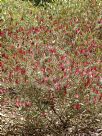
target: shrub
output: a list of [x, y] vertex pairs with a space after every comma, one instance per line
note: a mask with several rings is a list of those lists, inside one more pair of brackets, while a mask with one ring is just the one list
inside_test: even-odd
[[[88, 117], [91, 118], [90, 125], [91, 123], [94, 128], [96, 124], [93, 124], [93, 121], [100, 112], [101, 103], [102, 99], [101, 84], [101, 51], [101, 39], [98, 39], [96, 35], [95, 28], [97, 25], [97, 20], [102, 21], [96, 17], [100, 15], [100, 1], [96, 2], [93, 8], [89, 1], [82, 2], [78, 3], [70, 3], [64, 7], [65, 3], [61, 5], [57, 5], [57, 1], [53, 6], [49, 5], [47, 10], [41, 9], [33, 9], [29, 11], [28, 4], [21, 2], [25, 5], [26, 9], [22, 14], [18, 20], [12, 20], [14, 12], [17, 11], [15, 8], [15, 6], [10, 9], [12, 12], [8, 12], [12, 21], [10, 25], [5, 18], [8, 18], [8, 15], [2, 14], [3, 19], [1, 35], [1, 54], [2, 56], [0, 64], [2, 72], [2, 77], [1, 82], [2, 86], [6, 86], [8, 88], [17, 88], [20, 92], [20, 98], [15, 98], [15, 104], [18, 108], [21, 107], [24, 112], [26, 109], [26, 114], [25, 116], [29, 125], [30, 121], [36, 130], [41, 128], [41, 133], [43, 133], [42, 130], [49, 130], [45, 133], [50, 133], [51, 130], [55, 134], [60, 134], [62, 130], [66, 130], [65, 125], [67, 128], [74, 125], [75, 129], [72, 133], [76, 133], [77, 124], [85, 122], [85, 118], [83, 116], [88, 114]], [[11, 7], [12, 2], [5, 2]], [[1, 94], [6, 93], [1, 88]], [[18, 0], [14, 4], [20, 5]], [[6, 6], [3, 4], [4, 10], [5, 11]], [[37, 10], [36, 14], [32, 13]], [[11, 9], [15, 9], [14, 11]], [[69, 11], [67, 15], [67, 11]]]

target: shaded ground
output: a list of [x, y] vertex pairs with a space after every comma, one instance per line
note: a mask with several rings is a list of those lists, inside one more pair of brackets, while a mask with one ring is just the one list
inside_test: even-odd
[[[70, 127], [65, 126], [64, 129], [61, 125], [57, 125], [57, 129], [54, 130], [58, 133], [55, 133], [49, 129], [49, 127], [45, 129], [43, 127], [42, 129], [34, 128], [33, 124], [29, 124], [29, 125], [25, 123], [25, 119], [23, 114], [22, 116], [22, 112], [20, 112], [20, 109], [16, 108], [14, 105], [14, 101], [6, 98], [5, 100], [5, 104], [1, 103], [2, 106], [0, 110], [0, 118], [1, 122], [0, 129], [0, 136], [102, 136], [102, 126], [101, 128], [102, 122], [102, 116], [101, 112], [99, 115], [99, 119], [91, 118], [91, 121], [86, 118], [86, 123], [82, 124], [78, 123], [80, 124], [76, 126], [68, 126]], [[99, 122], [99, 126], [98, 127], [94, 125], [95, 123], [98, 124]], [[86, 115], [87, 117], [87, 114]]]

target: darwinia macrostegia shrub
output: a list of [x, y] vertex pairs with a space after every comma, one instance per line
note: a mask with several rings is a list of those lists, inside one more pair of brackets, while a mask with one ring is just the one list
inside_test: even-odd
[[[48, 16], [42, 16], [40, 15], [35, 17], [38, 23], [38, 26], [33, 26], [30, 24], [26, 26], [22, 26], [18, 23], [13, 27], [2, 30], [0, 34], [2, 41], [0, 45], [2, 57], [0, 63], [0, 67], [2, 72], [2, 76], [1, 83], [10, 87], [16, 87], [21, 89], [21, 94], [25, 97], [29, 97], [30, 101], [21, 102], [20, 98], [16, 97], [15, 103], [16, 107], [23, 107], [30, 106], [34, 107], [31, 114], [35, 118], [35, 125], [48, 124], [49, 118], [56, 122], [56, 118], [63, 122], [63, 120], [72, 117], [80, 112], [87, 111], [93, 114], [95, 107], [97, 110], [97, 105], [100, 105], [102, 98], [101, 86], [102, 82], [101, 80], [102, 78], [100, 71], [101, 71], [101, 58], [100, 51], [101, 45], [99, 41], [93, 37], [93, 32], [92, 34], [94, 24], [90, 21], [85, 21], [83, 26], [81, 18], [75, 17], [71, 18], [66, 16], [61, 18], [54, 17], [50, 15]], [[5, 89], [0, 88], [0, 94], [2, 95], [6, 92]], [[21, 21], [22, 25], [26, 20], [22, 17]], [[53, 118], [55, 115], [55, 119]]]

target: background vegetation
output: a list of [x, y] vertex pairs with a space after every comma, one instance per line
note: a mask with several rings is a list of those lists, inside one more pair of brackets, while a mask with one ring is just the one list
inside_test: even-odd
[[41, 1], [1, 0], [0, 3], [1, 16], [0, 23], [1, 21], [0, 42], [1, 53], [0, 64], [2, 75], [0, 82], [0, 101], [2, 105], [2, 111], [4, 114], [5, 105], [8, 106], [11, 102], [11, 109], [16, 110], [19, 114], [23, 116], [24, 120], [23, 127], [20, 122], [16, 123], [13, 118], [12, 123], [8, 125], [7, 131], [2, 130], [1, 134], [5, 133], [5, 135], [15, 134], [28, 136], [31, 135], [40, 136], [54, 135], [52, 136], [79, 135], [96, 133], [98, 129], [102, 130], [102, 108], [101, 110], [102, 102], [102, 66], [101, 62], [102, 30], [102, 2], [99, 0], [77, 0], [69, 1], [71, 0]]

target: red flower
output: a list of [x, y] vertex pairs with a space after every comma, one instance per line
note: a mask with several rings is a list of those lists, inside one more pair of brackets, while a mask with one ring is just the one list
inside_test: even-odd
[[11, 37], [12, 32], [10, 31], [8, 31], [8, 35]]
[[64, 96], [66, 96], [67, 92], [65, 88], [64, 92]]
[[21, 102], [17, 99], [15, 103], [15, 105], [18, 109], [21, 105]]
[[53, 60], [49, 59], [46, 61], [50, 62]]
[[55, 52], [56, 54], [56, 49], [50, 49], [49, 51], [54, 54]]
[[93, 88], [93, 92], [96, 94], [99, 94], [99, 91], [97, 89]]
[[80, 29], [78, 29], [80, 28], [76, 29], [76, 34], [79, 34], [80, 33]]
[[3, 67], [4, 63], [3, 65], [3, 62], [0, 62], [0, 67]]
[[88, 62], [83, 62], [85, 63], [82, 65], [87, 66], [90, 64]]
[[0, 94], [6, 93], [7, 90], [2, 88], [0, 88]]
[[81, 106], [78, 102], [77, 104], [74, 104], [73, 108], [77, 110], [78, 110], [82, 107]]
[[22, 31], [24, 31], [24, 29], [25, 28], [21, 27], [19, 29], [20, 33]]
[[76, 76], [77, 75], [80, 73], [80, 69], [78, 67], [75, 72]]
[[5, 33], [2, 31], [0, 31], [0, 37], [3, 37]]
[[45, 68], [41, 68], [41, 70], [44, 74], [46, 70]]
[[25, 75], [26, 71], [23, 67], [21, 70], [21, 74], [24, 75]]
[[55, 85], [55, 89], [59, 91], [61, 88], [61, 87], [60, 83], [56, 83]]
[[34, 32], [37, 33], [39, 33], [41, 31], [37, 28], [35, 28]]
[[44, 77], [43, 81], [46, 83], [48, 82], [48, 77]]
[[97, 69], [97, 67], [95, 66], [91, 68], [91, 71], [94, 70], [96, 71]]
[[8, 54], [7, 56], [4, 52], [4, 54], [2, 54], [2, 57], [6, 59], [8, 59]]
[[15, 81], [16, 84], [19, 84], [19, 80], [17, 78]]
[[23, 55], [27, 54], [26, 53], [24, 50], [20, 49], [19, 48], [18, 52]]
[[63, 72], [65, 68], [63, 63], [61, 65], [60, 63], [60, 68]]
[[25, 104], [27, 107], [31, 107], [32, 103], [28, 101], [29, 102], [25, 102]]
[[35, 69], [37, 69], [39, 66], [40, 65], [38, 61], [36, 63], [35, 61], [34, 68]]
[[21, 67], [20, 66], [16, 66], [15, 69], [15, 71], [20, 71], [21, 69]]
[[62, 60], [66, 60], [66, 56], [64, 55], [63, 55], [59, 58]]
[[81, 54], [85, 54], [86, 53], [85, 49], [84, 49], [80, 50], [80, 52]]

